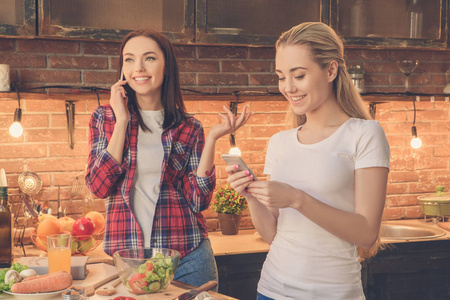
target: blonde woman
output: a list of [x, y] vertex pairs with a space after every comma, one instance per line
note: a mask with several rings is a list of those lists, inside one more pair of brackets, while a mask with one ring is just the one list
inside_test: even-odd
[[390, 152], [384, 131], [377, 121], [371, 120], [359, 94], [351, 81], [345, 65], [342, 41], [332, 29], [323, 23], [303, 23], [282, 34], [276, 44], [276, 72], [279, 78], [279, 89], [288, 101], [299, 122], [295, 128], [275, 134], [270, 140], [267, 151], [264, 173], [268, 176], [268, 181], [253, 181], [248, 171], [235, 172], [235, 166], [227, 167], [228, 180], [233, 188], [247, 196], [254, 225], [262, 237], [271, 247], [263, 267], [258, 287], [258, 299], [365, 299], [361, 282], [360, 266], [357, 248], [369, 249], [376, 243], [385, 201]]

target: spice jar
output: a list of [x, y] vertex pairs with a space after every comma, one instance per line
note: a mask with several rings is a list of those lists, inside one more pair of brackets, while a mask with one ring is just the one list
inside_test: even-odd
[[88, 298], [84, 291], [84, 288], [82, 287], [71, 287], [62, 293], [62, 299], [65, 300], [88, 300]]
[[359, 93], [363, 93], [364, 91], [364, 71], [360, 65], [355, 65], [355, 66], [349, 69], [348, 71], [351, 77], [352, 81]]

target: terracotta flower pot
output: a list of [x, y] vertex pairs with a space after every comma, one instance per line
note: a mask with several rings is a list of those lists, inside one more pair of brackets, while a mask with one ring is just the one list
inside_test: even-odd
[[234, 235], [238, 234], [239, 229], [239, 225], [241, 217], [241, 214], [237, 215], [236, 214], [232, 214], [218, 213], [218, 218], [222, 234], [227, 235]]

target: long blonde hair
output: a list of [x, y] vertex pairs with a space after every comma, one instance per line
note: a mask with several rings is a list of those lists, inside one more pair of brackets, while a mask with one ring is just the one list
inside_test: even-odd
[[[275, 45], [277, 50], [282, 46], [291, 45], [307, 45], [311, 51], [313, 60], [323, 69], [328, 68], [330, 61], [336, 61], [338, 65], [338, 70], [337, 75], [333, 82], [333, 89], [339, 106], [348, 116], [363, 119], [372, 119], [359, 93], [353, 84], [347, 70], [344, 58], [344, 48], [342, 40], [332, 28], [321, 22], [306, 22], [298, 25], [285, 32], [280, 36]], [[306, 121], [306, 115], [301, 115], [295, 117], [294, 126], [303, 125]]]
[[[285, 32], [280, 36], [275, 45], [277, 50], [282, 46], [303, 45], [308, 46], [311, 52], [313, 60], [318, 64], [321, 69], [327, 68], [331, 61], [336, 61], [338, 65], [338, 70], [337, 75], [333, 82], [333, 90], [337, 99], [337, 103], [346, 114], [351, 117], [370, 120], [372, 119], [358, 91], [352, 82], [345, 63], [344, 56], [344, 48], [342, 40], [332, 28], [323, 23], [317, 22], [306, 22], [298, 25]], [[379, 236], [375, 244], [369, 249], [364, 249], [358, 246], [358, 253], [361, 259], [367, 258], [374, 255], [380, 250], [384, 249], [386, 246], [381, 244]], [[295, 115], [291, 108], [288, 114], [288, 119], [291, 120], [294, 127], [304, 124], [306, 121], [306, 115]]]

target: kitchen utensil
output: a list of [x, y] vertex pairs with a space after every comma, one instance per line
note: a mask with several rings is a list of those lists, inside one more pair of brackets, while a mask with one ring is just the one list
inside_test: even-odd
[[75, 108], [75, 101], [71, 100], [66, 100], [65, 104], [66, 106], [66, 112], [67, 124], [69, 139], [69, 145], [72, 150], [74, 146], [73, 138], [74, 130]]
[[184, 293], [173, 299], [174, 300], [189, 300], [194, 298], [199, 294], [202, 292], [207, 291], [217, 286], [217, 281], [210, 281], [206, 283], [195, 289], [191, 289], [190, 291]]
[[57, 217], [58, 219], [62, 217], [61, 199], [60, 196], [60, 188], [58, 185], [58, 208]]
[[67, 205], [65, 206], [64, 211], [64, 216], [66, 216], [67, 210], [67, 209], [70, 205], [72, 200], [76, 197], [80, 196], [84, 186], [85, 186], [85, 184], [83, 180], [81, 175], [78, 175], [77, 177], [76, 175], [72, 182], [71, 193], [70, 199]]
[[20, 174], [18, 178], [18, 184], [20, 189], [23, 193], [27, 195], [30, 200], [32, 209], [28, 209], [28, 206], [24, 203], [27, 208], [27, 211], [33, 216], [32, 210], [36, 211], [38, 215], [44, 213], [48, 213], [41, 210], [42, 205], [36, 203], [36, 202], [31, 198], [41, 190], [42, 186], [42, 180], [37, 174], [33, 172], [28, 171]]
[[106, 283], [118, 278], [119, 276], [118, 272], [113, 274], [108, 276], [101, 280], [100, 280], [94, 284], [84, 287], [85, 293], [89, 297], [94, 295], [95, 293], [95, 289], [96, 289]]
[[418, 197], [419, 203], [421, 204], [423, 212], [425, 216], [435, 216], [434, 223], [438, 223], [439, 219], [444, 219], [445, 217], [450, 215], [450, 194], [444, 192], [444, 187], [438, 186], [436, 188], [437, 192], [433, 194], [423, 195]]
[[116, 288], [115, 288], [121, 281], [121, 279], [119, 278], [100, 288], [95, 291], [95, 294], [103, 296], [110, 296], [116, 294]]

